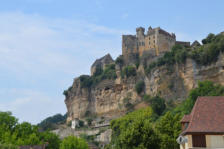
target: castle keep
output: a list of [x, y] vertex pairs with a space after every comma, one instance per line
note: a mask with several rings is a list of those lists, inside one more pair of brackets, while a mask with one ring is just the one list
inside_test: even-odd
[[123, 35], [122, 38], [122, 54], [126, 60], [130, 59], [133, 57], [137, 56], [141, 56], [145, 54], [145, 53], [149, 53], [149, 54], [154, 56], [158, 56], [170, 50], [176, 44], [180, 44], [186, 46], [190, 46], [190, 42], [180, 42], [176, 41], [176, 37], [174, 33], [169, 33], [159, 27], [155, 28], [152, 28], [151, 25], [148, 29], [147, 33], [145, 35], [145, 29], [142, 27], [137, 28], [136, 31], [136, 35]]

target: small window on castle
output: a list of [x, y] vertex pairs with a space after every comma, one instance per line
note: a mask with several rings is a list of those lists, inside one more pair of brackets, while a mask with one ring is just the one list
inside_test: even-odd
[[143, 41], [142, 43], [143, 47], [145, 45]]

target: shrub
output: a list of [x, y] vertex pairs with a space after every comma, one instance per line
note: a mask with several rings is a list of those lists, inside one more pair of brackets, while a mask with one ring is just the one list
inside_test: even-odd
[[66, 90], [64, 90], [63, 95], [65, 95], [67, 97], [68, 96], [68, 92], [72, 90], [72, 86], [71, 86]]
[[93, 119], [92, 118], [88, 118], [86, 119], [87, 121], [88, 126], [91, 126]]
[[202, 40], [202, 43], [205, 44], [211, 43], [215, 38], [215, 35], [211, 33], [206, 37], [206, 38]]
[[117, 64], [121, 66], [124, 64], [124, 60], [122, 55], [121, 55], [118, 57], [117, 58], [115, 61], [115, 64]]
[[159, 137], [157, 133], [153, 129], [151, 122], [152, 111], [151, 108], [144, 108], [146, 109], [141, 109], [130, 113], [120, 118], [111, 121], [112, 135], [111, 145], [115, 148], [124, 149], [152, 149], [159, 148]]
[[162, 115], [166, 108], [165, 100], [162, 98], [158, 96], [154, 96], [156, 97], [152, 97], [150, 100], [150, 105], [155, 113], [160, 116], [161, 115]]
[[79, 121], [79, 127], [83, 127], [84, 125], [84, 121], [80, 120]]
[[85, 140], [80, 138], [78, 138], [74, 136], [70, 136], [68, 137], [67, 137], [64, 139], [60, 145], [60, 149], [88, 149], [88, 146]]
[[83, 76], [80, 76], [81, 87], [83, 88], [87, 88], [91, 87], [91, 86], [93, 82], [92, 78], [90, 76], [86, 75], [81, 75]]
[[136, 68], [133, 66], [129, 66], [131, 65], [124, 67], [122, 71], [122, 76], [130, 77], [131, 76], [136, 76], [137, 72], [136, 74]]
[[135, 88], [136, 92], [139, 94], [143, 92], [145, 87], [145, 85], [144, 81], [140, 81], [136, 83]]

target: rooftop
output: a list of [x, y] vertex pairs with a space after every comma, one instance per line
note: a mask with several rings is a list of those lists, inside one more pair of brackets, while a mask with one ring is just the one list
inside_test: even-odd
[[210, 97], [199, 97], [195, 103], [195, 104], [190, 115], [185, 115], [181, 121], [182, 122], [189, 122], [189, 126], [188, 127], [182, 134], [202, 133], [211, 134], [224, 134], [224, 96], [214, 96]]

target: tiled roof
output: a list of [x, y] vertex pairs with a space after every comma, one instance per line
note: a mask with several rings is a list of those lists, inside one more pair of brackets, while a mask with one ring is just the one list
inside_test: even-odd
[[189, 115], [184, 115], [184, 116], [181, 121], [181, 123], [188, 122], [190, 122], [191, 117], [190, 113]]
[[201, 133], [212, 134], [224, 134], [224, 96], [215, 96], [211, 97], [199, 97], [195, 103], [195, 104], [191, 112], [191, 116], [182, 117], [184, 118], [181, 120], [186, 120], [189, 118], [190, 120], [188, 128], [181, 134]]

